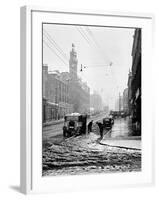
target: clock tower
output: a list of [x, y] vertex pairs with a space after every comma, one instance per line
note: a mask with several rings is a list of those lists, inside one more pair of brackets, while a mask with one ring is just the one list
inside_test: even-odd
[[77, 52], [75, 50], [75, 46], [72, 42], [72, 50], [70, 52], [69, 67], [69, 71], [72, 79], [77, 79], [77, 63], [78, 65]]

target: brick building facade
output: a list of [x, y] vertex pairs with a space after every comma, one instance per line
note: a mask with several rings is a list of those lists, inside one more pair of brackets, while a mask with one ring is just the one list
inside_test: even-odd
[[69, 86], [67, 80], [64, 79], [62, 75], [62, 74], [57, 71], [50, 73], [48, 71], [48, 66], [44, 65], [46, 66], [43, 66], [43, 121], [52, 120], [52, 119], [56, 120], [64, 117], [65, 114], [73, 112], [72, 111], [72, 107], [73, 107], [69, 102]]
[[83, 113], [87, 113], [88, 114], [90, 110], [90, 90], [86, 83], [82, 82], [77, 73], [77, 64], [78, 66], [77, 54], [75, 50], [75, 46], [76, 45], [72, 44], [72, 48], [70, 52], [69, 68], [69, 72], [64, 72], [60, 73], [59, 71], [54, 71], [50, 73], [49, 73], [47, 65], [43, 65], [43, 79], [43, 85], [42, 83], [43, 91], [43, 122], [50, 120], [56, 120], [64, 117], [65, 114], [75, 112]]

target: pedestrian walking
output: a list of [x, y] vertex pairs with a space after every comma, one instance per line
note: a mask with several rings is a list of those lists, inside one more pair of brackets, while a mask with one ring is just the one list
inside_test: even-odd
[[96, 122], [97, 126], [98, 125], [100, 132], [100, 137], [103, 138], [103, 124], [100, 122]]
[[92, 132], [92, 130], [93, 120], [91, 120], [88, 125], [88, 133]]

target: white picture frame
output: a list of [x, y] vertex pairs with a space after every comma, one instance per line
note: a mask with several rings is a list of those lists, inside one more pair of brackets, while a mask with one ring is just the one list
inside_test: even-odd
[[[31, 193], [56, 192], [95, 189], [104, 189], [108, 187], [151, 185], [154, 183], [154, 128], [152, 113], [152, 79], [151, 75], [152, 57], [153, 29], [154, 17], [150, 14], [126, 13], [102, 11], [77, 10], [69, 11], [71, 10], [45, 8], [41, 7], [26, 6], [21, 8], [21, 158], [21, 192], [26, 194]], [[42, 49], [41, 30], [41, 25], [43, 22], [47, 22], [71, 24], [85, 24], [109, 26], [139, 27], [143, 29], [142, 36], [142, 65], [145, 67], [142, 67], [142, 115], [143, 124], [142, 130], [144, 134], [142, 136], [142, 171], [135, 173], [120, 173], [96, 175], [73, 176], [53, 177], [42, 177], [41, 171], [42, 165], [41, 159], [42, 153], [41, 143], [42, 119], [41, 111], [42, 99], [42, 94], [41, 89], [42, 85], [41, 70], [39, 66], [41, 66], [41, 53]]]

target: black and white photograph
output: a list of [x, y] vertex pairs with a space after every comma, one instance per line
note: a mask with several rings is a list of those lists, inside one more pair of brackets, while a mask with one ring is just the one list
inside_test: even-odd
[[80, 175], [105, 173], [138, 172], [142, 172], [142, 137], [141, 96], [142, 92], [141, 88], [141, 67], [142, 47], [141, 43], [142, 37], [142, 29], [134, 27], [125, 27], [101, 26], [69, 24], [43, 23], [42, 26], [42, 113], [42, 176]]

